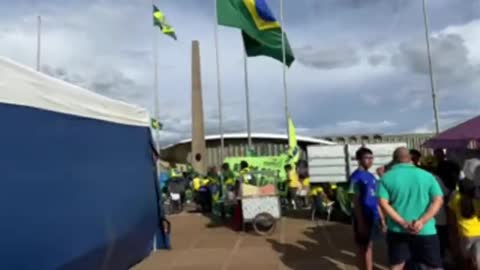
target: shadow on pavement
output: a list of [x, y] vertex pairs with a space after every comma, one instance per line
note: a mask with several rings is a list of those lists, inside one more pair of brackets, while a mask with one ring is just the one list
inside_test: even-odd
[[221, 217], [216, 216], [212, 214], [203, 214], [203, 216], [209, 219], [209, 223], [206, 224], [206, 228], [209, 229], [225, 228], [230, 230], [235, 233], [241, 233], [253, 236], [258, 236], [260, 235], [256, 234], [251, 223], [248, 223], [244, 224], [242, 230], [235, 230], [233, 227], [232, 222], [233, 222], [231, 218], [222, 219]]
[[[312, 210], [310, 209], [304, 209], [290, 210], [291, 209], [287, 210], [282, 213], [284, 217], [287, 217], [293, 219], [307, 220], [311, 220], [312, 214]], [[332, 221], [344, 224], [351, 224], [351, 218], [343, 213], [339, 208], [334, 208], [334, 209], [331, 215], [331, 221]], [[317, 213], [316, 215], [317, 219], [326, 219], [327, 215], [326, 213]]]
[[[295, 270], [326, 269], [351, 269], [346, 267], [354, 267], [356, 263], [355, 253], [356, 249], [353, 243], [353, 239], [350, 226], [342, 224], [329, 223], [324, 225], [314, 226], [306, 228], [303, 232], [302, 239], [292, 243], [287, 236], [286, 244], [272, 238], [267, 240], [272, 246], [273, 249], [280, 254], [280, 260], [288, 267]], [[383, 243], [377, 243], [374, 247], [374, 261], [377, 263], [375, 269], [385, 269], [385, 249]]]

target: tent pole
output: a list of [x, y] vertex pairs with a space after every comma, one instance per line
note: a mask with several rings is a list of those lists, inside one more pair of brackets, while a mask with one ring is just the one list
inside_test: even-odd
[[36, 58], [36, 70], [39, 71], [40, 71], [40, 66], [41, 48], [41, 16], [38, 16], [37, 19], [37, 39]]

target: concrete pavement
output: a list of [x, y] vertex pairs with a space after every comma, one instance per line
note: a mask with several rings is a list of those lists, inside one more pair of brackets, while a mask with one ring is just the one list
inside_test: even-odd
[[[318, 225], [313, 223], [307, 219], [295, 218], [283, 218], [279, 223], [275, 234], [269, 237], [263, 237], [247, 232], [237, 233], [222, 224], [214, 223], [208, 218], [198, 214], [180, 214], [169, 218], [172, 224], [172, 251], [159, 251], [152, 255], [134, 268], [134, 270], [152, 270], [156, 269], [169, 270], [261, 270], [273, 270], [354, 269], [355, 260], [353, 240], [350, 226], [342, 224], [333, 223]], [[385, 269], [385, 246], [380, 243], [374, 250], [377, 269]]]

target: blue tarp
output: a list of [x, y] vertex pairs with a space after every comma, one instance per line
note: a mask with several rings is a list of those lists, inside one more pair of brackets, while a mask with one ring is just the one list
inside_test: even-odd
[[2, 126], [0, 139], [0, 269], [33, 269], [37, 270], [64, 269], [90, 270], [95, 269], [126, 269], [143, 259], [151, 250], [158, 219], [155, 185], [156, 178], [150, 143], [150, 129], [146, 127], [119, 124], [28, 107], [0, 103], [0, 122]]

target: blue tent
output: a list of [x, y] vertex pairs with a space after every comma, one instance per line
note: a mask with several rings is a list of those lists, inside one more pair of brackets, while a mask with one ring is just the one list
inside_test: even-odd
[[144, 109], [107, 98], [37, 72], [0, 57], [0, 122], [2, 126], [0, 136], [0, 269], [80, 269], [127, 269], [150, 254], [153, 244], [153, 238], [159, 219], [157, 201], [155, 168], [151, 143], [150, 117]]

